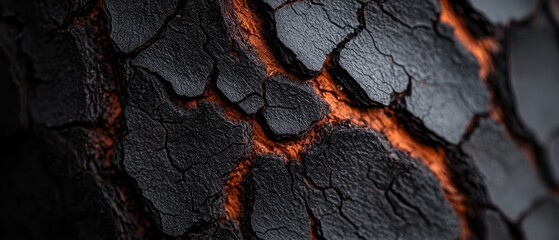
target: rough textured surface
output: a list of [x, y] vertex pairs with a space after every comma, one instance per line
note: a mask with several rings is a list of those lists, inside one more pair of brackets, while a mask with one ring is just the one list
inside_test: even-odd
[[472, 5], [484, 15], [492, 22], [498, 24], [507, 24], [512, 21], [521, 21], [527, 17], [535, 11], [539, 1], [527, 0], [494, 0], [490, 1], [482, 0], [471, 0]]
[[225, 223], [221, 223], [212, 225], [210, 229], [207, 230], [200, 234], [194, 234], [187, 239], [195, 240], [213, 240], [217, 239], [224, 240], [235, 240], [242, 239], [240, 230], [235, 226], [234, 222], [230, 221], [226, 221]]
[[310, 219], [307, 213], [305, 200], [301, 194], [304, 182], [296, 162], [290, 161], [286, 164], [281, 159], [268, 156], [264, 156], [255, 160], [250, 174], [249, 187], [253, 199], [251, 216], [251, 225], [258, 238], [263, 239], [309, 239], [310, 229]]
[[[54, 36], [49, 36], [48, 31], [52, 31], [54, 27], [44, 23], [44, 25], [34, 25], [23, 32], [22, 47], [22, 52], [13, 54], [24, 54], [30, 58], [31, 66], [28, 66], [34, 70], [33, 80], [36, 91], [29, 99], [31, 117], [48, 126], [55, 126], [74, 121], [92, 121], [100, 116], [100, 110], [92, 103], [100, 100], [95, 90], [87, 88], [87, 83], [91, 84], [94, 72], [91, 59], [93, 54], [83, 51], [91, 46], [91, 39], [84, 36], [81, 29], [69, 29]], [[18, 67], [14, 71], [25, 71]], [[20, 75], [16, 78], [24, 77]], [[25, 74], [20, 72], [18, 74]]]
[[408, 86], [410, 78], [402, 67], [393, 62], [392, 58], [379, 52], [371, 35], [366, 32], [358, 35], [341, 50], [339, 58], [339, 66], [345, 70], [349, 74], [349, 78], [341, 77], [338, 79], [349, 89], [359, 89], [365, 93], [365, 97], [361, 101], [367, 103], [376, 103], [384, 105], [389, 105], [393, 96], [397, 93], [403, 92]]
[[[487, 111], [487, 92], [477, 74], [478, 67], [474, 59], [459, 43], [455, 41], [449, 28], [442, 24], [433, 27], [432, 20], [437, 18], [438, 3], [430, 1], [391, 1], [384, 3], [369, 3], [364, 10], [365, 27], [340, 53], [340, 64], [349, 74], [352, 79], [341, 79], [350, 91], [362, 91], [369, 101], [386, 105], [390, 102], [392, 94], [404, 91], [411, 77], [410, 96], [406, 97], [407, 109], [429, 129], [451, 143], [457, 143], [473, 115]], [[364, 56], [355, 54], [365, 48], [369, 49]]]
[[404, 153], [392, 150], [390, 144], [371, 131], [347, 126], [328, 127], [321, 139], [310, 147], [303, 155], [303, 166], [293, 161], [284, 162], [280, 159], [269, 156], [260, 157], [254, 161], [247, 183], [252, 196], [250, 215], [252, 229], [260, 239], [305, 239], [309, 237], [311, 217], [314, 221], [318, 235], [327, 239], [357, 239], [361, 238], [372, 239], [398, 238], [407, 239], [413, 237], [444, 239], [451, 239], [457, 237], [459, 233], [458, 221], [453, 210], [443, 197], [442, 192], [433, 175], [424, 167]]
[[180, 13], [180, 15], [174, 18], [167, 26], [160, 39], [143, 51], [134, 59], [133, 64], [144, 67], [158, 74], [164, 79], [171, 83], [175, 92], [179, 95], [189, 97], [194, 97], [202, 95], [210, 76], [213, 62], [211, 57], [205, 50], [206, 36], [203, 30], [204, 26], [200, 22], [200, 17], [197, 13], [205, 10], [198, 4], [193, 4], [200, 1], [190, 1]]
[[325, 104], [314, 92], [309, 83], [298, 83], [280, 75], [275, 75], [270, 78], [266, 84], [266, 108], [261, 112], [269, 129], [275, 138], [291, 138], [302, 135], [306, 132], [319, 120], [324, 117], [328, 110]]
[[305, 67], [312, 71], [319, 71], [322, 67], [328, 54], [348, 35], [353, 32], [358, 25], [357, 12], [361, 5], [358, 1], [353, 0], [343, 1], [317, 1], [306, 0], [295, 2], [285, 7], [278, 9], [275, 13], [277, 35], [280, 41], [296, 55], [297, 59], [301, 61]]
[[[217, 87], [220, 92], [224, 94], [227, 99], [240, 107], [246, 114], [253, 114], [260, 110], [264, 105], [264, 83], [266, 80], [266, 70], [262, 62], [256, 59], [255, 53], [251, 51], [250, 52], [242, 51], [238, 57], [231, 56], [226, 52], [219, 58], [218, 63], [219, 75], [217, 79]], [[226, 43], [229, 44], [237, 44], [235, 43]]]
[[213, 221], [224, 217], [223, 198], [223, 186], [228, 174], [233, 168], [238, 160], [246, 154], [250, 145], [248, 125], [241, 123], [233, 123], [226, 119], [220, 109], [214, 105], [205, 103], [189, 110], [181, 110], [171, 104], [157, 81], [153, 77], [138, 71], [131, 80], [129, 103], [124, 112], [127, 131], [122, 144], [124, 155], [123, 163], [126, 170], [137, 182], [144, 196], [153, 206], [154, 210], [159, 216], [163, 232], [170, 235], [180, 235], [193, 225]]
[[559, 229], [556, 228], [559, 224], [559, 200], [555, 197], [551, 197], [546, 199], [538, 206], [533, 210], [530, 213], [522, 222], [522, 228], [525, 233], [527, 240], [549, 240], [556, 239], [559, 234]]
[[132, 0], [108, 0], [104, 2], [107, 16], [110, 20], [111, 38], [115, 43], [119, 50], [128, 53], [139, 47], [156, 34], [165, 22], [165, 19], [173, 13], [179, 1], [177, 0], [167, 0], [163, 1], [155, 0], [143, 0], [139, 2]]
[[517, 147], [510, 137], [501, 126], [491, 120], [483, 119], [474, 131], [471, 137], [464, 145], [464, 151], [471, 156], [484, 176], [487, 186], [487, 190], [491, 199], [495, 206], [499, 208], [505, 216], [514, 221], [531, 206], [536, 199], [544, 195], [545, 190], [528, 161]]
[[[406, 1], [238, 0], [99, 1], [95, 0], [0, 0], [0, 135], [1, 153], [2, 239], [439, 239], [555, 239], [557, 183], [551, 175], [557, 175], [557, 127], [555, 122], [556, 82], [550, 80], [555, 68], [557, 15], [550, 7], [557, 3], [543, 3], [524, 22], [493, 26], [465, 1], [443, 1], [440, 8], [437, 0]], [[478, 76], [478, 66], [462, 44], [481, 60], [493, 106], [487, 111], [487, 92]], [[456, 26], [455, 35], [440, 20]], [[500, 126], [484, 118], [498, 119]]]
[[[6, 10], [5, 17], [15, 19], [11, 21], [5, 21], [1, 24], [3, 48], [9, 59], [15, 65], [10, 68], [14, 79], [21, 89], [25, 105], [29, 108], [24, 110], [36, 122], [51, 127], [59, 126], [73, 122], [91, 122], [103, 116], [103, 109], [99, 106], [108, 101], [100, 96], [105, 83], [100, 73], [96, 71], [95, 39], [89, 35], [91, 30], [84, 26], [75, 26], [59, 29], [59, 25], [66, 21], [78, 9], [84, 8], [86, 4], [82, 1], [44, 1], [43, 6], [33, 2], [25, 4], [15, 4], [11, 1], [1, 4]], [[32, 93], [23, 93], [26, 88], [33, 88]]]
[[253, 114], [259, 111], [264, 105], [264, 83], [266, 80], [266, 67], [256, 52], [253, 46], [247, 43], [241, 38], [240, 33], [227, 27], [233, 25], [238, 24], [232, 19], [227, 19], [222, 15], [235, 14], [231, 12], [224, 13], [217, 1], [200, 1], [208, 5], [203, 18], [207, 22], [205, 30], [208, 38], [208, 50], [214, 57], [217, 70], [216, 88], [231, 102], [238, 106], [247, 114]]
[[559, 99], [559, 68], [555, 67], [559, 65], [559, 40], [553, 26], [545, 16], [538, 15], [538, 17], [525, 27], [517, 27], [511, 30], [509, 41], [510, 41], [509, 55], [510, 59], [510, 78], [513, 92], [518, 113], [521, 119], [530, 130], [534, 133], [537, 140], [541, 143], [547, 143], [550, 139], [552, 132], [559, 128], [559, 111], [550, 111], [550, 109], [555, 109]]
[[[2, 103], [2, 109], [12, 113], [6, 119], [16, 118], [15, 126], [1, 125], [3, 153], [2, 169], [10, 169], [9, 173], [2, 176], [2, 210], [5, 214], [2, 223], [1, 237], [8, 239], [115, 239], [119, 231], [134, 225], [132, 217], [124, 213], [128, 206], [122, 205], [116, 206], [117, 198], [111, 198], [116, 192], [114, 186], [106, 187], [110, 165], [102, 170], [103, 176], [97, 171], [102, 157], [99, 136], [95, 130], [102, 131], [100, 126], [108, 116], [105, 105], [112, 101], [109, 92], [114, 90], [114, 85], [110, 84], [107, 68], [108, 61], [102, 63], [100, 55], [107, 43], [100, 33], [106, 30], [99, 19], [87, 21], [79, 13], [91, 11], [94, 4], [84, 1], [3, 1], [0, 5], [0, 56], [2, 81], [7, 87], [3, 91], [16, 90], [3, 96], [12, 99]], [[133, 236], [128, 231], [119, 236]], [[113, 211], [123, 214], [118, 216]]]
[[[487, 110], [487, 92], [477, 74], [477, 65], [473, 57], [462, 48], [458, 42], [452, 40], [452, 34], [444, 25], [440, 25], [438, 29], [424, 29], [420, 27], [413, 30], [394, 31], [398, 23], [390, 19], [389, 15], [381, 13], [378, 8], [365, 14], [367, 18], [373, 20], [371, 34], [378, 42], [378, 46], [380, 51], [393, 57], [395, 62], [400, 63], [412, 77], [411, 96], [406, 98], [408, 109], [412, 114], [422, 120], [425, 126], [451, 143], [457, 143], [466, 126], [474, 114], [483, 112]], [[410, 11], [425, 11], [436, 12], [436, 5], [432, 5], [431, 9], [423, 7], [419, 4], [409, 6]], [[429, 20], [423, 19], [419, 22], [407, 22], [408, 26], [415, 26], [423, 24]], [[397, 16], [405, 15], [404, 13], [392, 12], [390, 13]], [[391, 42], [397, 42], [408, 43], [395, 45]], [[373, 24], [375, 22], [381, 22], [386, 24]], [[426, 10], [412, 10], [417, 8]], [[436, 15], [431, 14], [433, 19]]]
[[230, 24], [223, 17], [219, 1], [215, 0], [208, 1], [197, 0], [189, 1], [179, 10], [179, 14], [170, 21], [165, 27], [161, 37], [135, 58], [133, 64], [144, 67], [157, 74], [172, 84], [174, 91], [181, 96], [190, 97], [200, 97], [214, 78], [217, 89], [230, 101], [241, 108], [245, 113], [254, 114], [264, 106], [263, 95], [263, 85], [266, 78], [266, 69], [250, 45], [240, 42], [236, 32], [230, 32], [225, 24]]
[[286, 3], [291, 2], [291, 0], [264, 0], [264, 2], [268, 4], [271, 8], [276, 9]]
[[451, 239], [458, 238], [459, 232], [458, 222], [454, 211], [444, 198], [441, 190], [433, 175], [423, 166], [406, 154], [392, 150], [388, 142], [369, 130], [346, 127], [339, 127], [325, 133], [323, 138], [313, 145], [304, 155], [303, 163], [306, 169], [306, 175], [314, 187], [314, 191], [310, 194], [308, 202], [311, 211], [320, 224], [320, 233], [327, 239], [360, 239], [404, 239], [415, 238], [438, 239]]

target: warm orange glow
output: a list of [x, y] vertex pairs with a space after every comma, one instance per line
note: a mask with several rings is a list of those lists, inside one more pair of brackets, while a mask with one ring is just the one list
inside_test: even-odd
[[96, 127], [91, 134], [91, 145], [96, 149], [95, 153], [100, 155], [94, 157], [97, 159], [101, 159], [103, 167], [109, 168], [112, 164], [112, 158], [115, 141], [114, 140], [118, 133], [118, 129], [120, 128], [120, 124], [118, 121], [119, 117], [121, 116], [122, 110], [119, 97], [115, 92], [110, 94], [104, 94], [105, 99], [109, 99], [110, 100], [109, 104], [106, 109], [106, 120], [103, 126]]
[[441, 8], [440, 21], [453, 27], [455, 36], [476, 58], [480, 65], [479, 74], [481, 78], [485, 80], [488, 75], [493, 69], [492, 52], [498, 51], [498, 44], [495, 39], [488, 37], [480, 39], [473, 36], [467, 28], [460, 16], [457, 15], [454, 11], [448, 0], [440, 0]]
[[[454, 10], [448, 0], [440, 0], [441, 8], [440, 21], [453, 27], [455, 36], [477, 60], [480, 66], [479, 73], [480, 78], [486, 81], [488, 76], [493, 70], [493, 59], [492, 54], [498, 51], [499, 46], [497, 41], [493, 37], [475, 38], [467, 28], [462, 19]], [[461, 224], [462, 226], [462, 239], [469, 239], [471, 235], [465, 220], [466, 209], [464, 204], [456, 204], [455, 202], [454, 206], [456, 210], [462, 218]], [[499, 122], [502, 122], [503, 116], [501, 109], [494, 104], [491, 104], [489, 113], [491, 118]], [[459, 197], [454, 201], [461, 202], [465, 201], [464, 197]]]
[[[446, 162], [444, 149], [431, 146], [415, 139], [396, 119], [393, 112], [386, 108], [361, 108], [354, 106], [342, 91], [340, 86], [336, 85], [329, 73], [324, 68], [321, 73], [311, 80], [314, 90], [330, 106], [330, 114], [325, 118], [317, 123], [315, 127], [301, 139], [289, 141], [275, 141], [268, 138], [261, 127], [254, 118], [243, 116], [238, 110], [231, 108], [226, 108], [226, 115], [233, 120], [242, 120], [249, 121], [253, 127], [254, 141], [253, 157], [258, 155], [272, 153], [282, 155], [287, 159], [293, 159], [301, 161], [301, 152], [318, 137], [320, 126], [326, 123], [335, 124], [346, 120], [357, 126], [372, 129], [383, 133], [395, 148], [408, 152], [413, 157], [419, 159], [428, 166], [438, 179], [447, 199], [452, 203], [461, 220], [461, 225], [464, 238], [468, 237], [469, 233], [466, 218], [465, 197], [456, 188]], [[262, 25], [257, 15], [251, 9], [247, 0], [234, 0], [230, 5], [226, 6], [228, 12], [236, 17], [238, 26], [231, 26], [241, 30], [242, 38], [251, 45], [266, 66], [268, 76], [279, 72], [292, 76], [280, 65], [263, 35]], [[480, 73], [484, 78], [491, 69], [491, 58], [488, 50], [494, 47], [492, 40], [477, 41], [466, 32], [462, 23], [448, 11], [448, 4], [443, 3], [445, 9], [441, 15], [443, 21], [455, 27], [458, 37], [478, 59], [481, 65]], [[228, 219], [239, 220], [242, 212], [241, 198], [242, 192], [241, 182], [248, 174], [250, 167], [250, 159], [245, 159], [239, 163], [231, 174], [226, 186], [227, 194], [225, 205]], [[210, 91], [210, 96], [206, 95], [206, 99], [217, 103], [222, 106], [229, 106], [218, 95]]]
[[251, 163], [250, 159], [244, 159], [238, 163], [229, 175], [229, 179], [227, 180], [225, 189], [227, 194], [225, 202], [225, 208], [226, 214], [228, 219], [236, 220], [238, 224], [238, 222], [241, 217], [242, 209], [241, 199], [243, 190], [242, 182], [248, 174], [250, 170]]
[[[111, 86], [107, 89], [113, 89], [113, 91], [102, 91], [102, 99], [106, 100], [104, 121], [89, 132], [90, 141], [88, 143], [93, 150], [95, 160], [99, 161], [102, 166], [107, 169], [112, 166], [112, 159], [115, 142], [118, 132], [121, 126], [119, 119], [122, 113], [122, 108], [120, 103], [119, 88], [116, 79], [102, 79], [104, 78], [114, 78], [110, 75], [114, 72], [113, 66], [108, 63], [112, 56], [103, 50], [97, 49], [95, 56], [97, 62], [103, 64], [97, 65], [105, 70], [101, 80], [108, 81], [105, 83]], [[97, 25], [104, 25], [100, 22], [103, 6], [103, 0], [98, 0], [95, 6], [89, 14], [84, 16], [73, 19], [73, 24], [86, 28], [94, 35], [99, 35], [103, 36], [105, 29]], [[98, 42], [99, 46], [106, 46], [110, 44], [107, 38], [101, 37], [95, 38]], [[88, 168], [88, 166], [83, 167]]]
[[446, 162], [444, 149], [431, 146], [415, 139], [397, 120], [394, 116], [394, 112], [388, 109], [374, 108], [359, 108], [351, 105], [341, 90], [341, 88], [335, 84], [330, 75], [324, 71], [312, 81], [315, 91], [330, 105], [331, 111], [328, 117], [328, 122], [334, 123], [346, 120], [357, 126], [373, 129], [384, 134], [394, 147], [403, 151], [407, 152], [413, 157], [421, 160], [436, 176], [444, 192], [446, 197], [453, 205], [455, 210], [460, 218], [463, 239], [468, 239], [469, 233], [466, 218], [465, 196], [456, 188]]
[[256, 13], [251, 10], [251, 4], [246, 0], [233, 0], [231, 6], [234, 9], [227, 9], [234, 14], [237, 21], [238, 26], [234, 26], [240, 29], [242, 36], [255, 50], [266, 67], [267, 77], [279, 72], [286, 73], [274, 56], [269, 45], [264, 36], [263, 31], [258, 27], [263, 25]]

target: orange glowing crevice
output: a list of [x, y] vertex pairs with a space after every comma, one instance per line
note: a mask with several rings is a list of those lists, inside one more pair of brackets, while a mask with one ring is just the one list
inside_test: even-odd
[[331, 76], [327, 71], [322, 71], [322, 73], [312, 80], [315, 90], [330, 106], [331, 112], [327, 117], [329, 123], [336, 123], [342, 121], [349, 121], [354, 125], [375, 130], [384, 134], [391, 144], [396, 148], [410, 154], [411, 156], [420, 160], [431, 170], [439, 181], [447, 199], [451, 202], [460, 219], [462, 233], [463, 239], [468, 239], [470, 235], [466, 217], [466, 197], [456, 188], [446, 161], [444, 149], [431, 146], [415, 139], [397, 120], [393, 111], [387, 108], [360, 108], [352, 105], [342, 91], [340, 87], [336, 85]]
[[220, 106], [226, 118], [231, 121], [236, 122], [244, 122], [249, 124], [252, 130], [253, 139], [252, 140], [252, 151], [247, 158], [240, 161], [231, 172], [225, 186], [226, 198], [225, 202], [226, 218], [239, 223], [241, 219], [242, 207], [241, 200], [244, 189], [242, 183], [250, 171], [251, 162], [256, 156], [268, 154], [282, 155], [285, 160], [290, 159], [300, 161], [301, 157], [300, 154], [305, 146], [313, 142], [316, 137], [316, 127], [307, 133], [304, 138], [295, 140], [275, 141], [269, 138], [266, 134], [264, 129], [254, 116], [247, 116], [239, 109], [232, 104], [223, 99], [215, 89], [208, 87], [204, 93], [204, 97], [200, 99], [186, 100], [175, 97], [171, 98], [175, 104], [187, 109], [195, 108], [206, 101]]
[[[470, 31], [467, 28], [462, 19], [453, 9], [449, 0], [441, 0], [441, 10], [440, 20], [454, 28], [454, 35], [476, 58], [480, 64], [480, 68], [479, 72], [480, 76], [483, 80], [488, 81], [487, 77], [493, 70], [493, 54], [499, 51], [499, 45], [496, 38], [492, 37], [487, 37], [479, 39], [472, 35]], [[505, 119], [505, 110], [499, 104], [495, 102], [495, 97], [493, 92], [490, 92], [490, 98], [493, 99], [490, 103], [488, 114], [491, 119], [506, 128], [507, 130], [521, 150], [524, 156], [533, 164], [536, 160], [536, 153], [532, 146], [520, 137], [515, 137], [514, 131], [507, 127], [508, 123]]]
[[230, 6], [233, 9], [227, 9], [234, 14], [237, 21], [237, 28], [240, 28], [242, 36], [241, 37], [252, 46], [266, 67], [267, 76], [271, 76], [275, 73], [287, 73], [275, 57], [264, 35], [264, 31], [262, 31], [261, 26], [263, 26], [259, 16], [252, 10], [251, 5], [248, 0], [233, 0]]
[[[239, 36], [242, 40], [249, 43], [249, 44], [259, 57], [262, 62], [266, 67], [266, 72], [267, 76], [279, 73], [296, 80], [298, 78], [284, 69], [276, 58], [264, 35], [263, 24], [257, 14], [252, 10], [251, 5], [248, 0], [235, 0], [225, 6], [226, 12], [233, 16], [237, 24], [234, 28], [240, 29]], [[286, 159], [301, 160], [300, 154], [306, 145], [311, 144], [318, 134], [317, 128], [314, 128], [306, 134], [304, 138], [298, 140], [276, 141], [269, 139], [266, 135], [262, 126], [253, 121], [254, 147], [255, 154], [260, 155], [274, 153], [274, 154], [283, 155]], [[326, 118], [315, 124], [320, 125], [326, 121]]]
[[[93, 127], [92, 131], [89, 132], [90, 146], [93, 150], [93, 159], [97, 160], [103, 168], [109, 169], [113, 165], [112, 158], [115, 144], [115, 140], [121, 126], [120, 119], [122, 112], [122, 107], [120, 101], [118, 84], [114, 81], [109, 81], [105, 84], [111, 85], [107, 89], [115, 89], [112, 91], [102, 91], [102, 99], [106, 99], [105, 112], [104, 121], [98, 126]], [[103, 9], [103, 0], [98, 0], [88, 14], [84, 16], [78, 16], [73, 19], [73, 24], [82, 28], [86, 28], [94, 35], [99, 35], [103, 36], [104, 27], [99, 27], [100, 22]], [[101, 78], [112, 78], [109, 75], [113, 73], [113, 67], [108, 63], [111, 56], [104, 51], [106, 50], [97, 49], [95, 56], [96, 60], [106, 72]], [[97, 38], [99, 46], [108, 46], [107, 38], [103, 37]], [[86, 164], [85, 168], [90, 167]]]
[[[290, 159], [292, 160], [301, 161], [301, 153], [305, 147], [314, 141], [318, 135], [318, 128], [311, 129], [302, 139], [277, 141], [269, 138], [261, 124], [257, 121], [255, 116], [249, 116], [243, 113], [240, 109], [224, 99], [214, 88], [208, 86], [204, 92], [203, 97], [198, 99], [186, 99], [171, 95], [171, 99], [176, 105], [186, 109], [192, 109], [206, 102], [210, 102], [220, 107], [227, 119], [234, 122], [244, 122], [249, 124], [252, 130], [252, 151], [247, 158], [240, 161], [230, 174], [225, 186], [226, 196], [225, 206], [227, 219], [233, 220], [239, 223], [241, 218], [242, 206], [240, 199], [242, 196], [243, 188], [241, 184], [249, 172], [251, 164], [251, 160], [260, 155], [271, 154], [281, 156], [286, 160]], [[317, 125], [326, 120], [322, 119]]]
[[[440, 20], [454, 28], [454, 35], [476, 58], [480, 64], [480, 68], [479, 72], [480, 76], [483, 80], [488, 81], [487, 77], [493, 70], [493, 54], [499, 51], [499, 45], [497, 39], [493, 37], [477, 38], [468, 30], [462, 19], [453, 9], [449, 0], [441, 0], [441, 10]], [[494, 99], [495, 97], [493, 92], [490, 92], [490, 98], [493, 99], [490, 103], [488, 114], [491, 119], [506, 128], [507, 130], [521, 150], [524, 156], [532, 163], [536, 162], [536, 154], [533, 146], [520, 137], [515, 137], [514, 131], [507, 127], [508, 123], [505, 119], [505, 111]]]
[[109, 169], [112, 165], [112, 159], [113, 151], [115, 143], [115, 139], [118, 133], [118, 130], [120, 127], [119, 119], [121, 115], [122, 111], [120, 103], [120, 99], [116, 93], [106, 94], [105, 99], [110, 99], [109, 105], [106, 109], [106, 116], [105, 121], [102, 126], [95, 127], [91, 133], [90, 131], [90, 137], [91, 141], [90, 143], [95, 151], [95, 159], [100, 160], [103, 167]]
[[[482, 38], [477, 38], [470, 32], [461, 16], [456, 13], [448, 0], [440, 0], [441, 8], [440, 21], [454, 28], [454, 35], [477, 60], [480, 66], [479, 73], [480, 78], [487, 83], [489, 74], [494, 71], [494, 62], [493, 54], [499, 51], [499, 47], [498, 40], [494, 37], [490, 36]], [[499, 105], [492, 100], [490, 104], [488, 113], [489, 113], [490, 118], [502, 125], [506, 125], [503, 111]], [[490, 100], [495, 97], [492, 91], [490, 93]]]
[[496, 52], [499, 47], [497, 41], [491, 37], [487, 37], [479, 39], [472, 35], [464, 23], [462, 18], [455, 12], [448, 0], [440, 0], [441, 6], [440, 21], [452, 27], [453, 27], [455, 36], [478, 61], [480, 65], [479, 74], [482, 79], [486, 80], [487, 76], [493, 69], [493, 62], [492, 53]]
[[225, 208], [227, 219], [239, 221], [241, 217], [242, 211], [241, 196], [242, 198], [243, 188], [242, 183], [243, 181], [250, 171], [251, 161], [250, 159], [244, 159], [239, 162], [231, 172], [228, 179], [226, 183], [225, 190], [227, 194], [225, 202]]
[[[470, 235], [466, 218], [465, 196], [457, 190], [446, 161], [444, 149], [431, 146], [415, 139], [397, 120], [393, 111], [386, 108], [360, 108], [352, 104], [340, 87], [335, 83], [325, 67], [319, 75], [310, 80], [315, 92], [329, 105], [330, 113], [323, 119], [317, 123], [315, 127], [300, 140], [280, 142], [269, 139], [264, 133], [261, 126], [253, 120], [251, 121], [254, 131], [254, 154], [257, 155], [273, 153], [282, 155], [289, 159], [301, 160], [301, 152], [318, 137], [320, 127], [326, 123], [335, 124], [347, 120], [355, 126], [367, 128], [383, 133], [395, 148], [407, 152], [413, 157], [421, 160], [432, 171], [439, 181], [447, 199], [452, 203], [460, 219], [463, 239], [467, 239]], [[251, 45], [266, 66], [267, 74], [282, 73], [289, 75], [275, 57], [263, 34], [262, 24], [256, 13], [251, 10], [248, 0], [234, 0], [229, 7], [233, 10], [238, 26], [241, 30], [242, 38]], [[480, 73], [484, 78], [491, 68], [491, 57], [489, 50], [495, 47], [490, 39], [481, 41], [475, 40], [471, 35], [466, 34], [464, 25], [453, 15], [448, 12], [448, 3], [443, 3], [443, 12], [441, 16], [444, 22], [454, 26], [459, 37], [478, 59], [481, 65]], [[225, 206], [227, 210], [229, 219], [238, 220], [242, 210], [240, 207], [238, 186], [248, 171], [250, 160], [245, 160], [238, 165], [238, 169], [231, 174], [230, 179], [234, 179], [227, 182], [227, 200]], [[330, 57], [327, 58], [326, 67], [330, 61]]]

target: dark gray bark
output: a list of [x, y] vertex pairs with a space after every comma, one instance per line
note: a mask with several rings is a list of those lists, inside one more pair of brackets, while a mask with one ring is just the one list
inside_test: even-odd
[[[489, 4], [479, 1], [450, 1], [452, 9], [474, 39], [491, 38], [498, 42], [499, 50], [491, 53], [492, 72], [482, 81], [477, 60], [440, 19], [441, 5], [437, 0], [406, 1], [402, 0], [292, 1], [270, 0], [104, 0], [46, 0], [26, 1], [5, 0], [0, 3], [0, 88], [2, 156], [2, 237], [8, 239], [450, 239], [558, 239], [559, 203], [557, 194], [559, 175], [559, 112], [554, 108], [559, 102], [559, 11], [556, 2], [496, 1]], [[374, 127], [375, 109], [412, 137], [412, 147], [406, 150], [387, 130]], [[443, 163], [431, 164], [434, 159], [419, 159], [422, 145], [444, 156]], [[248, 27], [242, 24], [243, 18], [252, 18]], [[331, 86], [320, 85], [328, 75]], [[333, 100], [345, 109], [334, 107]], [[504, 5], [511, 11], [502, 13]]]

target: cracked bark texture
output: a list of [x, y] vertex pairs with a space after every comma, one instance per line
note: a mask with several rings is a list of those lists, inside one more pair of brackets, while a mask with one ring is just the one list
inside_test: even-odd
[[559, 100], [559, 1], [348, 0], [344, 1], [306, 0], [42, 0], [24, 1], [7, 0], [0, 2], [0, 96], [4, 114], [0, 125], [3, 150], [2, 203], [3, 217], [2, 239], [515, 239], [559, 239], [559, 112], [555, 110]]

